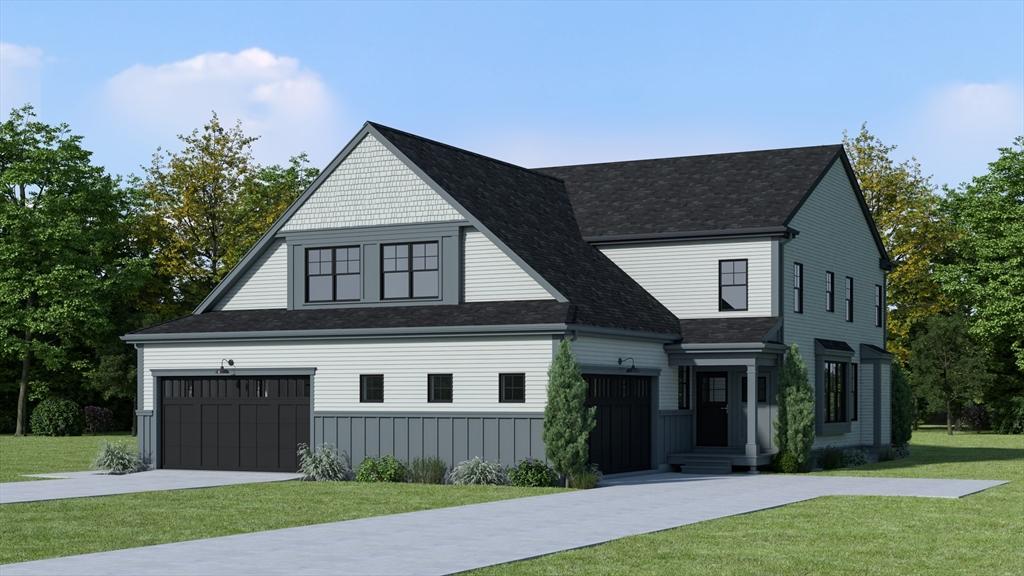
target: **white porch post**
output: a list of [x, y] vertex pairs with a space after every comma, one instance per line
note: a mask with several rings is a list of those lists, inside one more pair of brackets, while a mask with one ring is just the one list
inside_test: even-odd
[[759, 451], [757, 439], [757, 366], [755, 361], [746, 365], [747, 371], [747, 407], [747, 439], [745, 447], [745, 453], [750, 462], [750, 468], [751, 472], [756, 472], [756, 464]]

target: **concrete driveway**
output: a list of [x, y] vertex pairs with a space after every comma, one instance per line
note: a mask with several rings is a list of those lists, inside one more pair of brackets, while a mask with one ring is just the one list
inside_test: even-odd
[[112, 475], [96, 472], [77, 472], [33, 475], [48, 480], [0, 483], [0, 504], [98, 496], [143, 492], [283, 481], [297, 479], [301, 475], [289, 473], [212, 471], [187, 470], [153, 470], [134, 474]]
[[4, 576], [121, 574], [132, 575], [195, 574], [445, 574], [538, 556], [707, 520], [766, 509], [827, 495], [915, 496], [957, 498], [1004, 483], [993, 481], [769, 475], [704, 476], [669, 474], [654, 474], [616, 480], [603, 488], [339, 522], [91, 554], [1, 566]]

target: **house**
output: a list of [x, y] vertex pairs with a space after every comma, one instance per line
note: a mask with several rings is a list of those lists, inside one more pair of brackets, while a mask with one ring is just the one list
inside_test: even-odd
[[816, 392], [817, 445], [879, 447], [890, 442], [889, 356], [885, 350], [885, 280], [889, 262], [845, 153], [839, 145], [533, 169], [528, 169], [369, 122], [191, 315], [125, 335], [138, 349], [138, 421], [140, 452], [158, 467], [294, 471], [296, 443], [330, 444], [349, 453], [356, 465], [366, 456], [392, 454], [402, 459], [436, 455], [451, 464], [476, 455], [509, 465], [524, 458], [545, 458], [542, 434], [548, 368], [559, 341], [568, 338], [588, 382], [590, 402], [597, 407], [597, 426], [591, 436], [591, 459], [606, 473], [676, 466], [693, 470], [765, 465], [776, 450], [772, 429], [781, 360], [788, 344], [797, 343]]

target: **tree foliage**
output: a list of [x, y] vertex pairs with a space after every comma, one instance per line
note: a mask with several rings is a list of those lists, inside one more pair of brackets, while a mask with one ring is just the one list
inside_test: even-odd
[[807, 469], [815, 436], [814, 393], [808, 382], [807, 369], [796, 344], [792, 344], [786, 354], [780, 375], [780, 386], [778, 404], [778, 413], [775, 432], [777, 445], [779, 449], [778, 459], [784, 472], [794, 472]]
[[589, 435], [596, 424], [595, 408], [586, 406], [587, 386], [567, 339], [563, 339], [549, 369], [548, 390], [548, 399], [545, 411], [543, 435], [548, 459], [554, 469], [568, 479], [573, 474], [589, 468]]
[[915, 419], [915, 399], [909, 383], [899, 362], [893, 362], [891, 366], [890, 380], [891, 390], [891, 445], [896, 446], [904, 446], [908, 444], [911, 438]]

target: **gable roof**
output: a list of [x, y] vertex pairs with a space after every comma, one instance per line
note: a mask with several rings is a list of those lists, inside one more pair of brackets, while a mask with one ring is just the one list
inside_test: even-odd
[[437, 186], [438, 192], [447, 195], [482, 227], [485, 234], [489, 232], [574, 306], [576, 323], [580, 324], [672, 334], [678, 333], [677, 320], [672, 313], [597, 249], [585, 242], [580, 234], [569, 198], [560, 180], [514, 165], [375, 123], [368, 123], [371, 128]]

